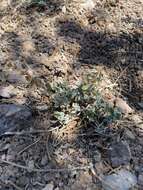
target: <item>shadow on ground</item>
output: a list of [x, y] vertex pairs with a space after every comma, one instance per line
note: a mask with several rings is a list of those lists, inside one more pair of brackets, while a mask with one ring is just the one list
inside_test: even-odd
[[36, 12], [40, 13], [44, 12], [47, 16], [53, 16], [58, 15], [61, 11], [64, 4], [64, 0], [45, 0], [41, 1], [33, 0], [26, 1], [20, 0], [21, 1], [13, 0], [2, 0], [1, 5], [0, 11], [1, 10], [0, 14], [0, 18], [2, 18], [4, 16], [8, 16], [11, 11], [12, 11], [12, 16], [17, 12], [18, 12], [22, 15], [24, 15], [26, 14], [27, 16], [33, 12], [33, 11]]
[[[73, 43], [77, 43], [80, 45], [80, 49], [78, 53], [77, 61], [84, 65], [84, 64], [101, 65], [108, 69], [110, 75], [114, 69], [116, 71], [115, 76], [113, 72], [113, 77], [115, 80], [119, 77], [118, 83], [121, 84], [121, 94], [128, 98], [132, 106], [137, 105], [137, 103], [143, 100], [143, 87], [142, 89], [143, 83], [142, 77], [143, 65], [143, 36], [141, 30], [136, 30], [131, 33], [124, 33], [117, 35], [106, 32], [98, 32], [81, 27], [80, 25], [73, 21], [66, 20], [59, 22], [58, 27], [58, 35], [64, 37], [65, 41], [71, 43], [71, 48]], [[141, 21], [134, 22], [138, 25]]]

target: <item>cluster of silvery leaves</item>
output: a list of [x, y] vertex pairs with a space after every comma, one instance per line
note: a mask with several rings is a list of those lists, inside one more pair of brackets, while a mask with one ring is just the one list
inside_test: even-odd
[[117, 120], [121, 117], [120, 111], [117, 108], [110, 105], [105, 101], [100, 92], [100, 91], [97, 86], [100, 79], [96, 78], [96, 81], [84, 80], [81, 84], [76, 87], [72, 88], [65, 82], [52, 85], [51, 90], [52, 88], [52, 96], [51, 94], [52, 100], [51, 99], [52, 104], [51, 107], [55, 118], [63, 125], [70, 123], [68, 122], [78, 117], [81, 121], [86, 121], [86, 123], [97, 123], [100, 125], [106, 125], [111, 123]]
[[22, 3], [33, 4], [42, 5], [46, 5], [47, 0], [21, 0], [24, 2]]
[[47, 0], [31, 0], [31, 3], [34, 3], [40, 5], [46, 5]]

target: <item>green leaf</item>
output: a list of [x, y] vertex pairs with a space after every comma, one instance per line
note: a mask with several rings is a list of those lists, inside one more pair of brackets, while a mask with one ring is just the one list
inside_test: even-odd
[[64, 113], [65, 112], [61, 112], [55, 111], [54, 113], [54, 117], [58, 119], [58, 121], [62, 124], [67, 124], [69, 122], [70, 118], [70, 116], [69, 115]]
[[89, 87], [89, 85], [85, 84], [86, 85], [82, 85], [81, 88], [83, 91], [87, 91]]

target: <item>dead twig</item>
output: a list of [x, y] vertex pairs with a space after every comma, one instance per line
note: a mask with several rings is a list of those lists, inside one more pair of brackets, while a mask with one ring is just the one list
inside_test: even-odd
[[124, 67], [126, 68], [122, 70], [119, 76], [118, 78], [117, 76], [117, 78], [113, 84], [114, 86], [123, 75], [126, 71], [128, 69], [129, 65], [126, 67]]
[[17, 136], [24, 135], [34, 134], [41, 133], [46, 133], [54, 131], [60, 128], [60, 126], [47, 130], [37, 130], [29, 131], [15, 132], [16, 131], [12, 132], [7, 132], [1, 136], [15, 135], [19, 135]]
[[51, 159], [51, 157], [49, 149], [50, 149], [48, 142], [50, 137], [50, 133], [49, 135], [48, 133], [46, 141], [46, 146], [45, 144], [46, 148], [47, 156], [50, 161]]
[[52, 169], [48, 168], [50, 169], [44, 169], [30, 168], [26, 166], [14, 163], [15, 162], [12, 162], [5, 160], [0, 159], [0, 162], [3, 163], [8, 164], [14, 167], [20, 168], [31, 172], [62, 172], [69, 171], [82, 170], [86, 170], [91, 168], [91, 166], [87, 165], [88, 166], [83, 166], [68, 168], [62, 168], [56, 169], [50, 168]]
[[38, 140], [27, 146], [18, 153], [18, 155], [19, 155], [24, 152], [24, 151], [28, 149], [32, 146], [39, 142], [41, 139], [40, 137]]
[[7, 180], [8, 184], [12, 185], [15, 189], [16, 190], [21, 190], [23, 189], [18, 186], [13, 182], [9, 180], [8, 181]]

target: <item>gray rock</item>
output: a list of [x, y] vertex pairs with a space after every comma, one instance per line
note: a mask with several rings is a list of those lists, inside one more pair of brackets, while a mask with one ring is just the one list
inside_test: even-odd
[[135, 140], [135, 135], [134, 134], [131, 130], [127, 129], [125, 131], [125, 135], [128, 139]]
[[131, 152], [128, 144], [126, 143], [128, 142], [121, 141], [119, 142], [117, 142], [111, 145], [111, 147], [109, 149], [109, 155], [111, 163], [113, 167], [119, 167], [121, 165], [125, 165], [129, 164], [129, 163], [131, 159]]
[[10, 98], [15, 95], [16, 95], [16, 93], [15, 88], [11, 85], [4, 87], [0, 87], [0, 97], [5, 98]]
[[21, 74], [13, 71], [14, 72], [11, 72], [8, 76], [7, 81], [11, 83], [14, 83], [23, 84], [27, 83], [27, 81], [24, 75]]
[[137, 104], [139, 105], [142, 110], [143, 108], [143, 102], [141, 102]]
[[127, 170], [123, 169], [122, 169], [117, 172], [117, 173], [106, 176], [103, 178], [102, 185], [104, 190], [129, 190], [131, 188], [135, 187], [136, 183], [137, 185], [137, 180], [136, 176]]
[[28, 120], [31, 116], [32, 114], [30, 110], [25, 106], [12, 104], [1, 104], [0, 107], [0, 136], [6, 134], [4, 133], [9, 132], [20, 128], [21, 126], [26, 124]]
[[138, 177], [138, 182], [139, 186], [143, 187], [143, 172], [141, 172]]

